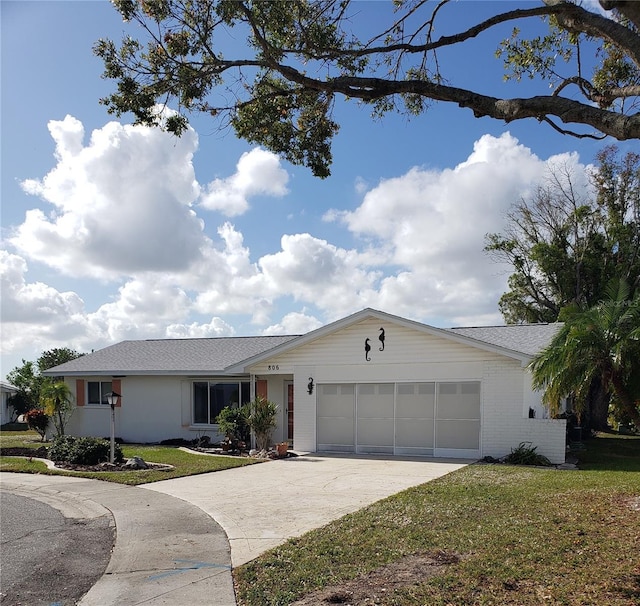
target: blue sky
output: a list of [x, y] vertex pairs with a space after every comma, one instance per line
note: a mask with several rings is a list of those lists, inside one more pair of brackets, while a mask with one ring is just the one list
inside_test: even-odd
[[[101, 36], [119, 40], [126, 27], [108, 1], [1, 1], [2, 15], [2, 202], [0, 258], [2, 262], [2, 377], [24, 359], [35, 360], [44, 350], [65, 346], [86, 352], [126, 339], [290, 333], [296, 335], [369, 306], [438, 326], [501, 324], [497, 303], [505, 288], [509, 268], [495, 264], [483, 251], [485, 233], [501, 231], [509, 205], [532, 192], [552, 165], [570, 164], [579, 176], [606, 142], [567, 138], [534, 121], [501, 124], [449, 105], [435, 105], [419, 119], [392, 115], [377, 123], [354, 101], [337, 103], [336, 116], [342, 127], [334, 143], [332, 176], [325, 181], [223, 131], [206, 118], [194, 117], [190, 131], [180, 141], [157, 130], [132, 127], [127, 117], [115, 121], [97, 101], [112, 90], [114, 84], [101, 78], [102, 66], [90, 49]], [[500, 62], [492, 58], [497, 39], [489, 35], [443, 58], [453, 85], [470, 84], [489, 94], [526, 94], [534, 84], [504, 84]], [[451, 14], [468, 21], [524, 3], [463, 1], [452, 6]], [[362, 1], [353, 22], [372, 31], [382, 24], [388, 3]], [[444, 19], [442, 33], [453, 32], [456, 21]], [[620, 144], [623, 152], [635, 144]]]

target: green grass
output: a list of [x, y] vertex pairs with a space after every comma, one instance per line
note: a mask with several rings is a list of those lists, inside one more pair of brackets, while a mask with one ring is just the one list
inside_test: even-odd
[[[201, 455], [183, 451], [176, 447], [145, 445], [132, 445], [126, 444], [121, 446], [125, 458], [137, 456], [148, 462], [168, 464], [174, 466], [173, 470], [157, 470], [106, 472], [67, 472], [48, 469], [44, 463], [17, 457], [0, 457], [0, 470], [27, 473], [38, 473], [52, 475], [70, 475], [78, 477], [85, 477], [126, 484], [133, 485], [233, 468], [257, 462], [257, 460], [244, 457], [218, 456]], [[36, 449], [43, 445], [36, 432], [14, 432], [0, 431], [0, 447], [26, 447]]]
[[640, 438], [606, 435], [587, 442], [587, 450], [581, 453], [581, 470], [574, 471], [495, 465], [472, 465], [434, 481], [400, 493], [296, 539], [235, 570], [238, 603], [244, 606], [283, 606], [316, 589], [337, 585], [413, 554], [443, 551], [461, 556], [459, 562], [446, 567], [441, 575], [423, 579], [405, 588], [379, 593], [370, 604], [396, 606], [539, 605], [591, 605], [629, 606], [640, 603], [640, 511]]

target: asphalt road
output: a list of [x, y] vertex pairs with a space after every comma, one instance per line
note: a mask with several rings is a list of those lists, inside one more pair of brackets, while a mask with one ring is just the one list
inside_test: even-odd
[[4, 606], [70, 606], [75, 604], [103, 574], [109, 560], [115, 537], [115, 530], [109, 523], [109, 519], [105, 516], [90, 520], [66, 519], [58, 510], [38, 501], [0, 490], [0, 603]]

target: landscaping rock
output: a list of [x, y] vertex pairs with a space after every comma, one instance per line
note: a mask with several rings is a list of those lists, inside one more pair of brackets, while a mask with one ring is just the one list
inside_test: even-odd
[[129, 458], [124, 465], [126, 468], [138, 470], [141, 469], [148, 469], [148, 465], [146, 463], [142, 458], [135, 456], [136, 457]]

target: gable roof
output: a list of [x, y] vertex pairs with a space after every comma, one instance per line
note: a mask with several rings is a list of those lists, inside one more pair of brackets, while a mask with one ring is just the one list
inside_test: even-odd
[[257, 337], [228, 337], [193, 339], [162, 339], [134, 341], [129, 340], [113, 345], [47, 370], [42, 374], [58, 376], [76, 376], [89, 374], [114, 376], [139, 375], [201, 375], [224, 374], [227, 368], [245, 359], [269, 350], [295, 338], [295, 336], [259, 336]]
[[139, 375], [179, 375], [202, 376], [246, 374], [249, 367], [269, 357], [289, 351], [370, 318], [375, 318], [384, 322], [392, 322], [408, 328], [518, 360], [524, 366], [549, 343], [562, 324], [535, 324], [441, 329], [376, 310], [368, 308], [302, 335], [204, 338], [200, 339], [154, 339], [137, 341], [129, 340], [113, 345], [47, 370], [43, 374], [53, 376], [70, 376], [93, 375], [116, 376]]
[[232, 369], [241, 373], [247, 368], [269, 357], [289, 351], [369, 318], [375, 318], [381, 321], [392, 322], [405, 327], [494, 353], [500, 354], [519, 361], [525, 366], [532, 358], [548, 344], [561, 324], [506, 325], [494, 327], [462, 329], [442, 329], [373, 309], [367, 308], [349, 316], [297, 337], [266, 352], [262, 352], [249, 359], [245, 360]]
[[454, 333], [499, 346], [531, 356], [535, 356], [549, 344], [563, 323], [541, 324], [508, 325], [485, 327], [457, 327], [448, 330]]

